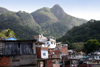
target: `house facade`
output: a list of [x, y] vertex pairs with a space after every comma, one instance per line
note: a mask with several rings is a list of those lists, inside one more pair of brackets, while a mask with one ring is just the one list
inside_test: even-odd
[[36, 66], [37, 62], [37, 58], [35, 44], [36, 40], [0, 40], [0, 66], [13, 66], [28, 65], [32, 65]]
[[68, 55], [68, 45], [66, 44], [62, 44], [62, 46], [54, 48], [55, 49], [50, 49], [49, 52], [49, 58], [62, 58], [62, 56], [67, 55]]
[[37, 58], [43, 58], [44, 59], [48, 58], [48, 47], [36, 47]]
[[[51, 37], [47, 37], [43, 36], [43, 34], [39, 35], [35, 35], [34, 38], [37, 39], [38, 43], [39, 42], [45, 43], [41, 45], [46, 46], [49, 48], [55, 48], [56, 46], [56, 39], [55, 38], [50, 36]], [[40, 45], [40, 44], [39, 43], [39, 45]]]

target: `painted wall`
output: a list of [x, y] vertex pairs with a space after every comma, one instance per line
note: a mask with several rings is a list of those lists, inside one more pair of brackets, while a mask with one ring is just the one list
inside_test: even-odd
[[41, 58], [48, 58], [48, 50], [41, 50]]
[[15, 66], [24, 65], [33, 64], [37, 64], [37, 56], [35, 55], [22, 55], [18, 56], [12, 56], [10, 60], [10, 66]]
[[51, 41], [47, 41], [46, 43], [45, 41], [45, 45], [48, 45], [50, 49], [51, 48], [55, 48], [56, 47], [56, 43]]
[[100, 60], [100, 55], [96, 55], [98, 56], [94, 56], [95, 61], [96, 60]]

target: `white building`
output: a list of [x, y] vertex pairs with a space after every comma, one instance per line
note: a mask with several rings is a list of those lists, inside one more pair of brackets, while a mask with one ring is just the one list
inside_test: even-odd
[[55, 38], [50, 36], [51, 37], [47, 37], [49, 38], [43, 36], [43, 34], [39, 35], [35, 35], [34, 38], [37, 39], [38, 42], [42, 42], [45, 43], [41, 45], [43, 46], [47, 46], [49, 48], [55, 48], [56, 46], [56, 39]]

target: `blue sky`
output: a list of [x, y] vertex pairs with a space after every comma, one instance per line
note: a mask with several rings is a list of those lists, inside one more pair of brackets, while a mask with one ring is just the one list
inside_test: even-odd
[[52, 8], [55, 4], [59, 4], [64, 10], [66, 13], [72, 16], [79, 17], [77, 18], [82, 18], [88, 20], [93, 19], [100, 20], [100, 0], [0, 0], [0, 7], [8, 8], [6, 9], [13, 11], [17, 11], [15, 12], [22, 10], [20, 11], [25, 11], [30, 13], [34, 11], [43, 7], [47, 7]]

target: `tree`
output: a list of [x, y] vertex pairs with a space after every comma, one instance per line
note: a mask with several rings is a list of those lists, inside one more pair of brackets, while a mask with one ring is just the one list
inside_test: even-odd
[[84, 43], [85, 51], [87, 53], [89, 53], [99, 49], [100, 45], [100, 44], [97, 39], [92, 39], [88, 40], [88, 41]]
[[78, 52], [79, 52], [84, 50], [84, 43], [82, 42], [78, 42], [76, 43], [72, 43], [71, 45], [72, 49]]

